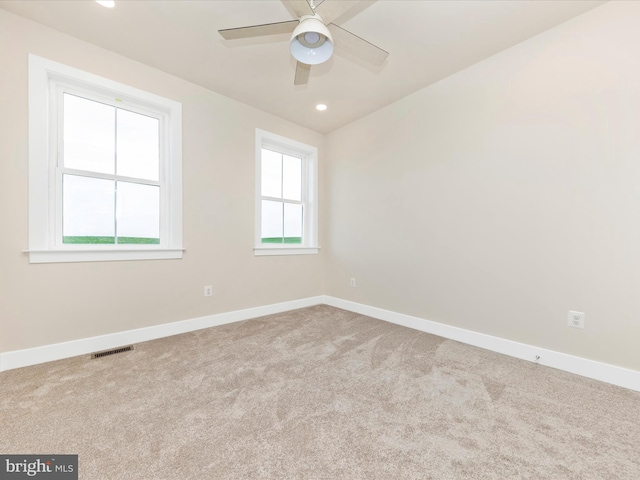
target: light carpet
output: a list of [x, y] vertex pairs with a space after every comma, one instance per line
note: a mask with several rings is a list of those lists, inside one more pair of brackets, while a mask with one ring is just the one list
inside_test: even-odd
[[0, 454], [79, 454], [80, 479], [494, 479], [640, 479], [640, 393], [620, 388], [331, 307], [317, 306], [138, 344], [134, 351], [93, 360], [85, 356], [0, 373]]

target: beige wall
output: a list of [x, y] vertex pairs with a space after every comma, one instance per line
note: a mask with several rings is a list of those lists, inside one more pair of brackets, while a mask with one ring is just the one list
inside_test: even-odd
[[[324, 194], [328, 201], [326, 294], [598, 361], [640, 370], [640, 143], [640, 2], [614, 2], [603, 6], [499, 54], [327, 136], [328, 163]], [[567, 328], [569, 309], [586, 312], [586, 330]], [[357, 288], [349, 288], [349, 277], [357, 277]]]
[[[253, 257], [254, 200], [254, 151], [255, 127], [319, 147], [322, 162], [324, 136], [161, 72], [0, 10], [0, 226], [0, 353], [182, 320], [318, 295], [322, 293], [322, 255], [278, 257]], [[82, 263], [68, 264], [30, 264], [22, 251], [28, 248], [28, 173], [27, 58], [28, 52], [173, 99], [183, 103], [184, 246], [187, 252], [182, 260]], [[203, 285], [213, 284], [214, 297], [203, 298]]]

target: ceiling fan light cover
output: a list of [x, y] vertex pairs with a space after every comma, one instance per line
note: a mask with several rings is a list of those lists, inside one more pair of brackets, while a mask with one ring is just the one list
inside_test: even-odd
[[299, 24], [293, 32], [290, 43], [290, 49], [291, 53], [295, 59], [302, 63], [310, 65], [316, 65], [325, 62], [332, 56], [333, 50], [333, 39], [328, 29], [320, 19], [316, 16], [303, 16]]

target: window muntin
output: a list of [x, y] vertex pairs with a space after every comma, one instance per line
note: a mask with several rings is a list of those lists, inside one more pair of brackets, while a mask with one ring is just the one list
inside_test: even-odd
[[313, 147], [262, 131], [257, 129], [256, 166], [256, 255], [303, 253], [317, 253], [317, 150]]
[[29, 61], [29, 177], [30, 186], [29, 254], [31, 263], [178, 258], [182, 258], [181, 155], [181, 105], [177, 102], [63, 65], [30, 54]]

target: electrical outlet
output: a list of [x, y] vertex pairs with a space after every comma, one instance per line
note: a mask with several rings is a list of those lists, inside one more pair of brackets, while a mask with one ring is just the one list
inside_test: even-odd
[[351, 277], [353, 278], [350, 279], [350, 286], [352, 287], [356, 287], [356, 278]]
[[204, 295], [205, 297], [209, 297], [213, 295], [213, 289], [211, 285], [208, 285], [204, 286]]
[[569, 311], [568, 314], [568, 326], [570, 327], [583, 329], [585, 326], [585, 312]]

